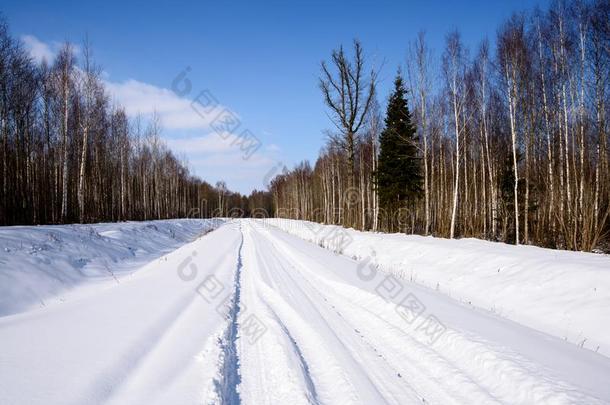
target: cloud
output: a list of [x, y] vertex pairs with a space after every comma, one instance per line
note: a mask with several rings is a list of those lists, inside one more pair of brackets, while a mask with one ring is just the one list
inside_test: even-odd
[[35, 61], [39, 63], [45, 60], [50, 63], [54, 60], [56, 52], [50, 45], [41, 41], [33, 35], [23, 35], [21, 38], [24, 44], [30, 55]]
[[[33, 35], [22, 35], [21, 40], [32, 58], [33, 58], [35, 62], [40, 63], [45, 59], [48, 64], [52, 63], [64, 43], [56, 41], [53, 41], [49, 43], [42, 41]], [[77, 44], [70, 43], [74, 54], [77, 55], [80, 53], [80, 48]]]
[[215, 133], [211, 133], [204, 136], [185, 138], [175, 138], [167, 140], [168, 146], [173, 150], [191, 153], [196, 153], [227, 152], [234, 151], [235, 145], [231, 144], [236, 138], [236, 136], [232, 134], [224, 133], [222, 137]]
[[[209, 110], [205, 110], [199, 105], [189, 98], [179, 96], [171, 90], [135, 80], [131, 79], [122, 82], [105, 81], [106, 86], [109, 92], [126, 110], [130, 116], [143, 115], [150, 115], [155, 111], [160, 117], [164, 128], [185, 130], [192, 129], [207, 129], [214, 120], [221, 112], [230, 110], [221, 105], [216, 105]], [[237, 117], [236, 113], [231, 114]]]

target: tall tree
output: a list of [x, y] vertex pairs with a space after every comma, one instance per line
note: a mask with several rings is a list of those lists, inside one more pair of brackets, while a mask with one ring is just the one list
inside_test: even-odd
[[399, 73], [394, 82], [394, 89], [389, 100], [385, 120], [385, 128], [380, 135], [380, 151], [379, 160], [375, 176], [381, 207], [391, 214], [395, 214], [399, 208], [403, 208], [406, 202], [415, 202], [422, 192], [421, 160], [418, 155], [417, 136], [416, 130], [411, 121], [411, 116], [406, 97], [406, 92], [402, 78]]
[[85, 186], [86, 178], [85, 173], [86, 169], [89, 143], [89, 134], [92, 129], [96, 106], [101, 90], [98, 78], [99, 74], [99, 70], [93, 64], [90, 44], [87, 37], [84, 44], [83, 51], [84, 56], [82, 69], [79, 79], [79, 92], [82, 97], [79, 110], [80, 114], [79, 121], [82, 134], [82, 143], [79, 174], [78, 191], [79, 218], [81, 223], [85, 221]]
[[[518, 114], [519, 100], [522, 99], [519, 93], [524, 90], [525, 85], [522, 73], [527, 65], [527, 53], [525, 44], [523, 18], [518, 16], [513, 16], [499, 33], [498, 50], [498, 56], [503, 77], [505, 81], [509, 118], [509, 125], [511, 136], [513, 174], [514, 178], [513, 182], [515, 245], [520, 243], [519, 200], [519, 173], [518, 169], [519, 141]], [[525, 209], [528, 209], [526, 201]]]
[[424, 235], [428, 235], [430, 228], [430, 197], [429, 170], [428, 157], [429, 153], [428, 140], [428, 100], [430, 88], [430, 81], [428, 69], [431, 57], [429, 48], [426, 43], [424, 31], [420, 31], [410, 50], [408, 64], [409, 69], [410, 85], [414, 102], [414, 108], [417, 104], [419, 131], [423, 146], [424, 188], [424, 216], [425, 220], [424, 229]]
[[66, 221], [68, 214], [68, 195], [69, 161], [69, 141], [68, 137], [70, 112], [70, 99], [73, 88], [73, 75], [75, 60], [72, 45], [66, 42], [60, 51], [55, 63], [56, 78], [59, 89], [61, 110], [61, 124], [62, 152], [62, 192], [61, 215], [62, 221]]
[[454, 238], [455, 233], [458, 205], [460, 178], [461, 150], [460, 140], [463, 130], [460, 122], [463, 111], [465, 93], [464, 86], [464, 72], [465, 56], [459, 33], [456, 31], [449, 34], [446, 39], [446, 48], [443, 57], [443, 68], [452, 106], [453, 114], [453, 122], [455, 133], [455, 163], [452, 210], [451, 211], [450, 238]]
[[[356, 149], [358, 133], [364, 123], [373, 102], [375, 94], [376, 73], [373, 69], [367, 76], [363, 51], [361, 43], [354, 39], [354, 51], [353, 60], [349, 59], [345, 53], [342, 46], [332, 52], [331, 62], [335, 69], [335, 73], [331, 72], [331, 68], [324, 60], [321, 64], [322, 74], [319, 81], [319, 85], [322, 91], [325, 103], [330, 108], [332, 121], [339, 131], [339, 136], [334, 138], [334, 142], [342, 147], [347, 154], [348, 176], [348, 191], [352, 192], [356, 184]], [[347, 198], [348, 209], [356, 207], [350, 207], [351, 201]]]

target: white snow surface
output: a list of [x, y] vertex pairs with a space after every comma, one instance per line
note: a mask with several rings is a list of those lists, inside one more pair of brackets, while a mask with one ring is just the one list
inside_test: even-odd
[[20, 312], [24, 309], [46, 305], [65, 300], [76, 286], [108, 283], [109, 278], [114, 282], [122, 276], [194, 239], [217, 226], [222, 220], [205, 220], [185, 219], [181, 220], [164, 220], [137, 222], [61, 225], [0, 227], [0, 316]]
[[610, 255], [555, 250], [529, 246], [517, 246], [469, 238], [454, 240], [414, 235], [366, 232], [310, 222], [285, 219], [266, 219], [265, 223], [357, 260], [362, 260], [402, 280], [429, 287], [464, 303], [483, 309], [610, 357]]
[[[140, 258], [148, 263], [111, 260], [112, 254], [104, 253], [104, 269], [74, 278], [47, 276], [47, 272], [73, 273], [74, 265], [54, 247], [36, 251], [37, 262], [14, 246], [28, 246], [37, 227], [0, 227], [1, 241], [9, 240], [13, 250], [3, 253], [0, 272], [9, 274], [0, 288], [11, 293], [14, 301], [27, 296], [37, 283], [18, 282], [20, 272], [39, 273], [43, 284], [52, 279], [64, 288], [51, 290], [52, 304], [17, 305], [0, 316], [0, 404], [426, 404], [610, 404], [610, 358], [567, 341], [536, 321], [538, 314], [519, 314], [521, 304], [493, 312], [479, 301], [468, 304], [456, 286], [480, 281], [479, 291], [494, 287], [494, 276], [464, 276], [477, 270], [508, 263], [537, 264], [539, 273], [554, 265], [535, 261], [536, 257], [558, 254], [565, 265], [586, 273], [589, 280], [578, 285], [584, 288], [595, 283], [602, 291], [604, 256], [515, 248], [472, 240], [450, 241], [421, 237], [422, 247], [410, 236], [350, 232], [354, 240], [337, 247], [337, 238], [323, 238], [312, 224], [282, 221], [236, 220], [223, 222], [215, 231], [204, 233], [220, 223], [197, 224], [194, 220], [161, 221], [175, 232], [166, 239], [159, 235]], [[529, 280], [515, 264], [495, 274], [512, 273], [512, 278], [501, 276], [516, 300], [528, 300]], [[578, 290], [577, 286], [547, 287], [538, 304], [565, 311], [563, 294]], [[79, 254], [92, 258], [102, 254], [95, 235], [72, 240], [70, 252], [82, 243]], [[99, 224], [112, 235], [154, 223]], [[421, 275], [427, 269], [417, 266], [412, 282], [410, 264], [430, 265], [432, 273], [445, 272], [439, 282]], [[589, 317], [601, 324], [608, 320], [608, 305], [605, 311], [593, 308]], [[74, 227], [53, 227], [65, 242], [75, 232]], [[348, 256], [338, 254], [317, 245], [328, 243]], [[373, 251], [378, 269], [365, 258]], [[585, 291], [571, 299], [578, 304]], [[314, 230], [309, 237], [300, 227]]]

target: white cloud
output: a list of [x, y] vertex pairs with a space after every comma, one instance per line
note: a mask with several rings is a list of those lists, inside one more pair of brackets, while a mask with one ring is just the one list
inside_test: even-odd
[[[22, 35], [21, 40], [32, 58], [38, 63], [42, 62], [44, 59], [48, 64], [52, 63], [64, 43], [56, 41], [49, 43], [42, 41], [33, 35]], [[77, 55], [80, 53], [80, 48], [77, 44], [70, 43], [74, 54]]]
[[236, 146], [232, 145], [232, 142], [237, 138], [232, 134], [223, 134], [222, 137], [216, 133], [212, 133], [207, 135], [199, 137], [183, 138], [173, 138], [166, 141], [172, 150], [185, 152], [186, 153], [195, 153], [228, 152], [233, 150]]
[[106, 81], [106, 86], [110, 94], [124, 107], [130, 116], [134, 116], [138, 114], [149, 115], [155, 112], [160, 116], [164, 128], [171, 129], [208, 129], [211, 123], [226, 108], [221, 105], [217, 105], [209, 111], [205, 111], [202, 107], [188, 98], [179, 96], [171, 90], [135, 80], [130, 79], [121, 83]]
[[33, 35], [23, 35], [21, 38], [30, 55], [35, 61], [39, 63], [45, 60], [50, 64], [54, 59], [55, 55], [55, 51], [48, 44], [41, 41]]

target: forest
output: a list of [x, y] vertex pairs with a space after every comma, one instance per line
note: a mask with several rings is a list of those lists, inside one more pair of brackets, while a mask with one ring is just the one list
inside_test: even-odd
[[398, 72], [397, 82], [386, 112], [381, 111], [376, 92], [380, 72], [368, 64], [362, 44], [356, 40], [348, 49], [340, 45], [322, 65], [319, 85], [333, 125], [326, 145], [313, 165], [305, 161], [275, 178], [270, 187], [277, 216], [343, 225], [363, 230], [412, 233], [450, 238], [470, 237], [563, 249], [588, 251], [609, 249], [610, 177], [608, 141], [608, 123], [610, 86], [610, 0], [553, 2], [549, 9], [515, 13], [498, 28], [493, 47], [486, 38], [472, 51], [465, 46], [458, 31], [449, 32], [438, 58], [430, 48], [422, 31], [407, 47], [406, 65]]
[[369, 64], [362, 44], [357, 40], [347, 46], [339, 46], [320, 67], [319, 87], [331, 121], [323, 149], [314, 164], [305, 161], [273, 178], [268, 189], [246, 196], [230, 191], [222, 180], [213, 185], [192, 174], [187, 163], [164, 144], [161, 119], [130, 118], [122, 107], [111, 100], [86, 39], [77, 58], [73, 45], [66, 42], [52, 63], [33, 61], [21, 41], [10, 36], [8, 23], [0, 18], [0, 134], [2, 146], [0, 225], [114, 221], [217, 216], [272, 216], [308, 220], [374, 231], [401, 232], [450, 238], [469, 237], [563, 249], [589, 251], [610, 249], [610, 175], [608, 137], [610, 81], [610, 0], [579, 0], [568, 2], [554, 1], [548, 9], [515, 13], [498, 28], [495, 40], [483, 39], [473, 51], [465, 46], [458, 31], [448, 32], [443, 50], [431, 50], [423, 30], [414, 40], [405, 42], [406, 63], [397, 70], [394, 90], [384, 112], [378, 95], [379, 69]]
[[[77, 61], [74, 45], [65, 42], [52, 64], [34, 62], [21, 42], [10, 35], [7, 21], [0, 20], [0, 134], [2, 145], [1, 172], [0, 225], [29, 224], [58, 224], [62, 223], [162, 219], [192, 216], [228, 216], [233, 210], [240, 215], [250, 213], [248, 197], [229, 191], [224, 181], [211, 185], [190, 173], [188, 164], [169, 150], [162, 138], [162, 125], [158, 116], [146, 121], [141, 118], [130, 119], [122, 107], [112, 102], [101, 77], [101, 69], [92, 58], [91, 48], [86, 40], [83, 45], [81, 60]], [[263, 205], [259, 192], [254, 192], [252, 200]]]

